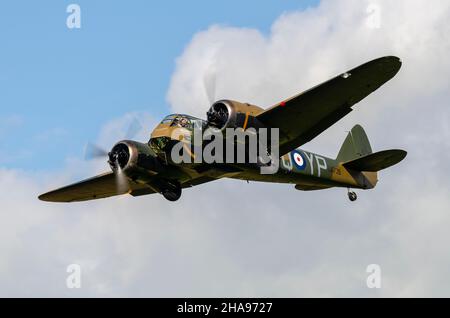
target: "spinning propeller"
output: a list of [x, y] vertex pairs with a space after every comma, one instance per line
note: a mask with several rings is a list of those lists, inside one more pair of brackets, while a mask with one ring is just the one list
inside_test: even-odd
[[[123, 170], [127, 163], [130, 157], [129, 149], [125, 144], [119, 143], [109, 152], [97, 145], [89, 142], [86, 146], [85, 151], [85, 160], [102, 159], [107, 158], [116, 178], [116, 187], [118, 193], [125, 193], [129, 191], [129, 182], [127, 177]], [[134, 118], [130, 124], [125, 135], [125, 140], [130, 140], [134, 138], [142, 131], [143, 127], [137, 118]]]

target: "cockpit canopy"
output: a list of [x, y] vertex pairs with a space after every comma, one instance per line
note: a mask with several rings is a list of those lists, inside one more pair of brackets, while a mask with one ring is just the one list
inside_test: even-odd
[[182, 133], [183, 140], [192, 140], [192, 137], [195, 135], [194, 130], [198, 130], [202, 131], [206, 126], [207, 122], [201, 119], [187, 115], [173, 114], [164, 118], [160, 124], [153, 130], [151, 137], [148, 143], [152, 150], [157, 154], [164, 157], [165, 156], [165, 152], [173, 141], [178, 142], [178, 139], [172, 141], [172, 137], [175, 131], [179, 139], [178, 133]]
[[177, 127], [184, 128], [189, 130], [198, 129], [202, 129], [203, 125], [207, 124], [204, 120], [187, 115], [177, 114], [173, 114], [166, 117], [162, 120], [161, 124], [165, 125], [169, 125], [171, 127]]

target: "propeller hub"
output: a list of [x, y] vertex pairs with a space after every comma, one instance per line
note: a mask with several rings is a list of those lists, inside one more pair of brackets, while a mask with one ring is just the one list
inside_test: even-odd
[[208, 112], [207, 113], [207, 120], [210, 125], [217, 128], [221, 128], [225, 127], [230, 119], [231, 112], [231, 108], [225, 102], [221, 101], [212, 105]]
[[124, 169], [128, 164], [130, 160], [130, 150], [128, 145], [124, 143], [120, 143], [116, 145], [115, 145], [112, 150], [108, 154], [109, 159], [108, 162], [113, 170], [115, 171], [119, 169]]

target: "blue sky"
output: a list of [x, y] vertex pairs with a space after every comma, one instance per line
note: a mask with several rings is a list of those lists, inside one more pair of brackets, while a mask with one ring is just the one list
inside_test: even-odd
[[129, 1], [125, 2], [97, 1], [77, 1], [81, 8], [82, 29], [70, 31], [66, 26], [66, 8], [70, 1], [11, 1], [1, 3], [0, 30], [2, 45], [0, 59], [0, 167], [35, 170], [63, 168], [66, 157], [82, 157], [84, 145], [90, 140], [95, 140], [102, 125], [131, 111], [146, 111], [159, 118], [170, 112], [166, 99], [167, 88], [175, 66], [175, 61], [195, 33], [213, 24], [257, 28], [265, 33], [269, 32], [272, 22], [284, 12], [300, 9], [315, 5], [317, 1], [274, 0], [270, 1], [207, 1], [197, 0], [193, 1]]

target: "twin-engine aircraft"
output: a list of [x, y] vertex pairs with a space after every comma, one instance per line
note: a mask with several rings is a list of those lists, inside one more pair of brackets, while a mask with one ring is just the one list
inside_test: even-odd
[[[52, 202], [75, 202], [99, 199], [125, 194], [129, 194], [136, 197], [156, 193], [162, 194], [168, 201], [178, 201], [184, 189], [224, 178], [229, 178], [248, 181], [279, 183], [295, 185], [295, 189], [305, 191], [322, 190], [336, 187], [348, 189], [348, 196], [351, 201], [357, 201], [357, 194], [350, 189], [373, 189], [378, 183], [378, 172], [401, 162], [408, 154], [402, 150], [390, 150], [373, 153], [372, 149], [366, 134], [361, 126], [357, 125], [349, 133], [335, 159], [311, 153], [297, 148], [312, 140], [352, 111], [352, 107], [369, 95], [395, 76], [401, 68], [401, 59], [391, 56], [374, 60], [342, 74], [305, 92], [284, 101], [266, 110], [257, 106], [230, 100], [222, 100], [214, 103], [207, 113], [207, 121], [187, 115], [176, 114], [166, 117], [154, 130], [147, 144], [129, 140], [121, 141], [115, 145], [109, 153], [105, 153], [112, 171], [81, 182], [58, 189], [39, 196], [40, 200]], [[176, 162], [171, 159], [173, 147], [178, 143], [191, 140], [195, 130], [203, 131], [209, 128], [224, 131], [230, 128], [246, 131], [252, 128], [278, 129], [278, 145], [279, 168], [274, 174], [261, 174], [261, 163], [221, 163], [215, 162], [211, 163], [195, 160], [191, 162]], [[181, 138], [173, 138], [174, 130], [183, 130]], [[191, 157], [195, 158], [194, 151], [188, 147], [184, 147]]]

